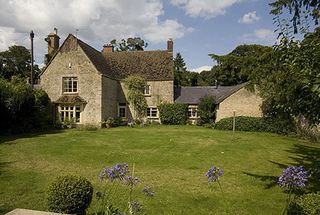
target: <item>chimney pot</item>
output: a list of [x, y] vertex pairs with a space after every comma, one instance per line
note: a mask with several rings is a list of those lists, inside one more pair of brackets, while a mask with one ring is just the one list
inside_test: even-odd
[[171, 53], [173, 53], [173, 42], [172, 38], [169, 38], [167, 42], [167, 51]]
[[114, 48], [112, 44], [107, 44], [103, 46], [103, 50], [102, 51], [103, 53], [107, 53], [114, 52]]

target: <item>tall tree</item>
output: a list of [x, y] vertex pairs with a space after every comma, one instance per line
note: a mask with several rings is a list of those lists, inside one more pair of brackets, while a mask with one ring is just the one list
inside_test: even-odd
[[139, 37], [133, 37], [135, 38], [120, 39], [122, 40], [118, 41], [115, 39], [109, 42], [114, 46], [115, 50], [116, 51], [142, 51], [149, 45], [144, 40]]
[[10, 47], [9, 48], [9, 49], [0, 53], [0, 65], [1, 63], [0, 72], [0, 76], [1, 76], [6, 79], [9, 80], [14, 76], [16, 76], [24, 78], [28, 77], [30, 73], [30, 67], [31, 59], [30, 51], [23, 46], [19, 46], [15, 45]]
[[177, 86], [183, 86], [185, 81], [184, 73], [186, 72], [186, 65], [182, 56], [178, 51], [174, 59], [174, 85]]
[[212, 58], [217, 64], [211, 71], [211, 73], [206, 73], [205, 75], [211, 75], [211, 79], [209, 85], [213, 84], [215, 80], [211, 80], [214, 78], [222, 85], [234, 85], [242, 83], [247, 81], [251, 78], [249, 76], [253, 75], [257, 64], [257, 60], [262, 56], [273, 49], [270, 47], [259, 45], [240, 45], [234, 49], [231, 53], [222, 56], [214, 54], [209, 54]]

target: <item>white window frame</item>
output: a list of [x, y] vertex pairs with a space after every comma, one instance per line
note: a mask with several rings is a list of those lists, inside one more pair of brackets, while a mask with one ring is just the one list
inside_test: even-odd
[[[118, 117], [125, 118], [127, 117], [127, 107], [126, 103], [119, 103], [118, 106]], [[124, 109], [124, 116], [121, 116], [120, 114], [120, 112], [121, 114], [120, 109]]]
[[62, 80], [62, 90], [63, 94], [69, 94], [78, 93], [78, 78], [73, 76], [71, 77], [63, 77]]
[[[82, 109], [81, 105], [71, 104], [72, 105], [66, 104], [62, 104], [58, 106], [58, 110], [59, 118], [61, 122], [65, 122], [67, 118], [69, 120], [71, 120], [73, 118], [75, 119], [75, 123], [81, 123], [81, 115]], [[77, 116], [78, 114], [78, 118]]]
[[[147, 118], [152, 119], [160, 118], [159, 117], [159, 112], [157, 107], [153, 106], [153, 107], [151, 106], [147, 108], [146, 114]], [[155, 112], [156, 110], [156, 115], [154, 116], [151, 114]]]
[[150, 85], [146, 85], [143, 90], [143, 94], [146, 96], [150, 96], [151, 94], [151, 86]]
[[198, 107], [193, 105], [194, 106], [188, 106], [188, 118], [194, 119], [198, 118]]

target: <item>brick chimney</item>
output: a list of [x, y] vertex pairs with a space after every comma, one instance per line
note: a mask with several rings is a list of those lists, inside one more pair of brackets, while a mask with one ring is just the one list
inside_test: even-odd
[[102, 53], [107, 53], [114, 52], [114, 48], [112, 44], [106, 44], [108, 45], [104, 45], [103, 48]]
[[48, 44], [48, 54], [50, 55], [52, 54], [59, 49], [59, 40], [60, 38], [57, 33], [58, 33], [57, 30], [58, 32], [57, 28], [54, 28], [54, 32], [50, 33], [45, 40]]
[[173, 53], [173, 42], [172, 38], [169, 38], [167, 42], [167, 50], [169, 53]]

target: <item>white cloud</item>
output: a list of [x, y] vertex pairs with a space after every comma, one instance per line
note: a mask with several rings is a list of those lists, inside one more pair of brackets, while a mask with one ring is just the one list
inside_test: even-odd
[[170, 0], [173, 5], [181, 7], [184, 9], [186, 14], [193, 17], [198, 17], [211, 18], [215, 17], [219, 15], [223, 15], [227, 12], [226, 11], [227, 8], [232, 6], [237, 3], [241, 2], [243, 0]]
[[249, 12], [243, 15], [243, 16], [240, 20], [239, 18], [239, 23], [246, 24], [251, 24], [257, 22], [261, 19], [260, 17], [256, 15], [256, 11], [253, 11]]
[[54, 27], [57, 27], [59, 36], [63, 39], [70, 33], [76, 34], [76, 29], [80, 29], [77, 36], [90, 44], [102, 45], [110, 41], [115, 38], [125, 38], [131, 36], [139, 36], [152, 43], [162, 42], [170, 38], [177, 39], [182, 37], [192, 30], [175, 20], [168, 19], [162, 20], [159, 18], [164, 14], [162, 0], [135, 0], [134, 3], [129, 0], [92, 0], [88, 2], [87, 0], [44, 0], [0, 0], [1, 4], [0, 23], [0, 51], [7, 49], [9, 45], [17, 44], [24, 45], [29, 48], [29, 33], [32, 28], [35, 33], [35, 55], [42, 60], [46, 50], [46, 44], [43, 39], [52, 31]]
[[206, 66], [203, 66], [196, 68], [190, 70], [190, 71], [199, 73], [205, 70], [206, 71], [208, 71], [212, 69], [212, 66], [204, 65]]
[[243, 40], [246, 42], [255, 43], [275, 43], [276, 41], [276, 35], [273, 30], [269, 29], [261, 28], [263, 29], [258, 29], [253, 32], [254, 33], [246, 34], [242, 35], [241, 38]]

